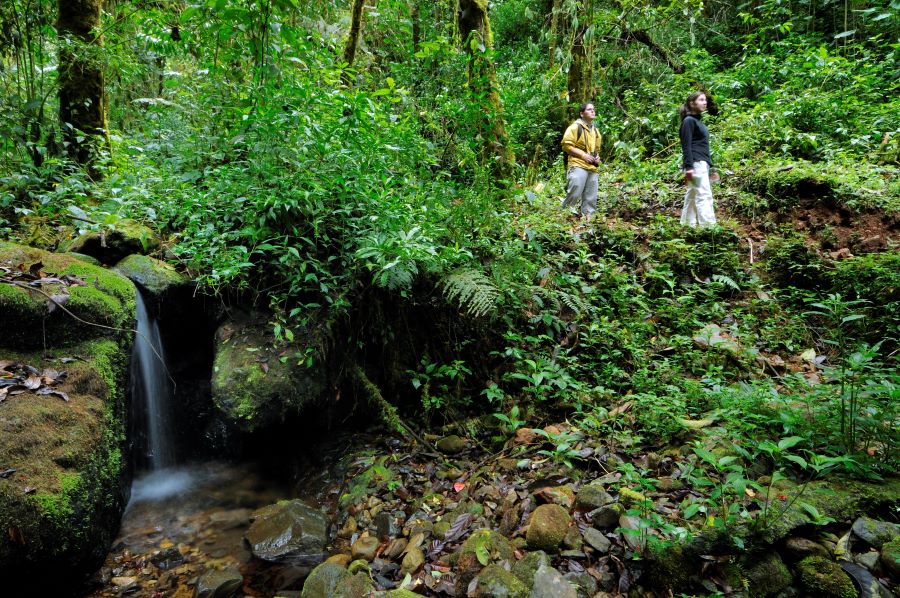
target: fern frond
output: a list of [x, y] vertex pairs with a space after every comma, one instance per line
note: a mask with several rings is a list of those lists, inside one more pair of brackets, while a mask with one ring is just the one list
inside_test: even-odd
[[470, 315], [474, 317], [481, 317], [494, 311], [500, 291], [491, 280], [480, 271], [471, 269], [464, 269], [455, 272], [447, 276], [442, 282], [444, 296], [450, 302], [456, 301]]
[[722, 274], [713, 274], [710, 280], [721, 283], [737, 292], [741, 292], [741, 289], [734, 280], [727, 276]]

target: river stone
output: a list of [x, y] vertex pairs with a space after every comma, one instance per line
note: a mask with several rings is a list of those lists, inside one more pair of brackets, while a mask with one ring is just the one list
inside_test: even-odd
[[608, 493], [602, 485], [598, 484], [589, 484], [581, 488], [576, 495], [575, 506], [579, 510], [591, 511], [612, 503], [616, 500]]
[[276, 562], [290, 559], [293, 562], [310, 564], [324, 560], [324, 548], [327, 541], [327, 520], [324, 514], [298, 500], [286, 500], [262, 508], [254, 512], [252, 516], [253, 522], [246, 533], [245, 538], [254, 556], [266, 561]]
[[229, 598], [237, 593], [243, 586], [243, 577], [238, 571], [228, 570], [210, 570], [201, 575], [198, 580], [195, 591], [195, 598]]
[[618, 524], [619, 518], [624, 509], [618, 504], [609, 504], [590, 512], [588, 516], [594, 527], [601, 530], [605, 530], [614, 527]]
[[879, 552], [871, 549], [870, 551], [854, 555], [855, 562], [864, 567], [870, 571], [874, 570], [879, 560], [880, 556]]
[[340, 579], [334, 589], [334, 593], [328, 598], [359, 598], [367, 596], [373, 592], [375, 587], [371, 579], [367, 573], [357, 573]]
[[122, 219], [111, 225], [107, 226], [101, 231], [91, 231], [83, 234], [62, 249], [66, 251], [80, 253], [93, 257], [105, 264], [115, 264], [128, 255], [135, 254], [149, 253], [158, 249], [160, 245], [160, 240], [158, 236], [152, 229], [136, 221], [128, 219]]
[[189, 284], [190, 279], [178, 271], [171, 265], [161, 260], [138, 254], [132, 254], [121, 260], [113, 269], [135, 283], [154, 298], [161, 298], [175, 288]]
[[536, 508], [532, 514], [531, 519], [526, 535], [526, 539], [529, 549], [536, 550], [544, 550], [552, 553], [558, 551], [560, 545], [567, 533], [571, 518], [567, 511], [559, 505], [551, 504], [544, 504]]
[[303, 587], [301, 594], [302, 598], [333, 598], [338, 584], [344, 579], [352, 576], [345, 568], [333, 563], [324, 562], [313, 569], [305, 581]]
[[498, 564], [492, 564], [485, 567], [478, 576], [473, 591], [467, 594], [473, 598], [528, 598], [528, 588], [514, 575]]
[[451, 435], [439, 439], [435, 445], [438, 450], [446, 454], [455, 454], [459, 453], [465, 449], [467, 444], [465, 440], [456, 435]]
[[808, 556], [820, 556], [828, 558], [830, 554], [827, 548], [820, 544], [807, 538], [799, 537], [789, 537], [785, 542], [785, 549], [790, 556], [795, 560], [801, 560]]
[[378, 539], [372, 536], [365, 536], [357, 539], [351, 546], [351, 554], [354, 559], [363, 559], [366, 561], [371, 561], [375, 558], [375, 554], [379, 546], [379, 542]]
[[576, 590], [567, 582], [559, 571], [547, 565], [543, 565], [535, 572], [534, 579], [534, 583], [529, 598], [578, 598]]
[[852, 526], [852, 530], [855, 535], [877, 549], [879, 549], [886, 543], [900, 537], [900, 532], [897, 525], [889, 522], [875, 520], [868, 517], [863, 516], [856, 519]]
[[182, 564], [184, 562], [184, 558], [180, 551], [175, 547], [169, 547], [150, 557], [150, 561], [158, 568], [164, 570], [170, 569]]
[[425, 563], [425, 557], [423, 551], [417, 547], [412, 547], [407, 552], [401, 562], [401, 571], [405, 574], [413, 574]]
[[594, 528], [587, 528], [584, 532], [584, 538], [587, 543], [601, 554], [605, 554], [609, 552], [612, 542], [605, 535], [604, 533]]
[[531, 588], [534, 583], [534, 576], [536, 572], [540, 567], [545, 565], [550, 566], [551, 562], [550, 557], [543, 550], [536, 550], [528, 553], [521, 559], [514, 563], [511, 570], [514, 575], [528, 587]]
[[[215, 335], [215, 352], [211, 385], [213, 403], [225, 421], [243, 431], [249, 432], [282, 422], [288, 417], [297, 415], [321, 398], [325, 388], [325, 368], [308, 368], [294, 358], [282, 359], [286, 346], [276, 340], [268, 316], [259, 312], [248, 314], [237, 314], [220, 326]], [[307, 346], [316, 347], [314, 334], [309, 332]]]
[[814, 596], [825, 598], [857, 598], [858, 593], [852, 580], [837, 563], [818, 556], [810, 556], [798, 563], [797, 570], [801, 587]]
[[900, 578], [900, 538], [896, 538], [883, 545], [880, 554], [880, 561], [884, 569], [896, 578]]
[[774, 596], [789, 586], [792, 581], [791, 573], [778, 554], [773, 552], [747, 570], [746, 576], [751, 596], [756, 597], [763, 597]]

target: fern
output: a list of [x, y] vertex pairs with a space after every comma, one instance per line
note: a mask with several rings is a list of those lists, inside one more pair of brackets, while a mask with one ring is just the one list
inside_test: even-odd
[[450, 303], [455, 301], [470, 315], [474, 317], [480, 317], [494, 311], [496, 302], [500, 292], [493, 282], [478, 270], [466, 269], [457, 271], [447, 276], [442, 282], [444, 296]]
[[740, 288], [734, 280], [727, 276], [722, 274], [714, 274], [710, 277], [712, 281], [721, 283], [739, 293], [742, 290]]
[[532, 288], [532, 299], [540, 309], [544, 309], [549, 302], [551, 310], [558, 311], [563, 305], [574, 313], [579, 315], [591, 312], [593, 308], [590, 302], [578, 295], [560, 289], [556, 289], [545, 287], [536, 286]]

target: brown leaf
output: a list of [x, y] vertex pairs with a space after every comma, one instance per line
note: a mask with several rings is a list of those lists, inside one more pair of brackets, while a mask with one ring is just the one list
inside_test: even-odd
[[11, 541], [15, 543], [20, 545], [24, 545], [25, 541], [23, 536], [20, 530], [16, 526], [12, 526], [8, 528], [8, 533]]

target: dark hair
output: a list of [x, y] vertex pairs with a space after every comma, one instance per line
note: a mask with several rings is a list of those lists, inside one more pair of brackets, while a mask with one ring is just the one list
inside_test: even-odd
[[693, 108], [691, 104], [698, 98], [702, 95], [704, 96], [708, 95], [703, 91], [695, 91], [688, 96], [684, 103], [680, 106], [679, 111], [681, 121], [688, 115], [693, 113]]
[[593, 105], [593, 102], [585, 102], [579, 106], [579, 112], [578, 110], [579, 117], [586, 110], [587, 106], [592, 105]]

